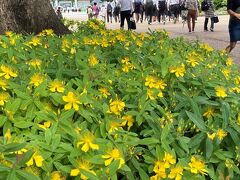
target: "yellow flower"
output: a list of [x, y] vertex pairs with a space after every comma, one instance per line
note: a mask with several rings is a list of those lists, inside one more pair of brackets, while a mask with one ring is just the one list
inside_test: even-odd
[[111, 98], [110, 103], [110, 112], [116, 114], [116, 115], [120, 115], [120, 112], [124, 110], [125, 104], [124, 102], [119, 99], [117, 99], [113, 101], [112, 100]]
[[27, 152], [28, 150], [24, 148], [16, 152], [16, 154], [23, 154]]
[[28, 166], [34, 165], [33, 164], [35, 160], [35, 163], [37, 167], [41, 167], [42, 166], [42, 162], [44, 161], [43, 157], [35, 152], [31, 158], [26, 164]]
[[218, 129], [216, 133], [217, 138], [221, 141], [222, 139], [223, 141], [223, 138], [227, 136], [227, 132], [222, 129]]
[[123, 126], [127, 125], [128, 126], [128, 130], [133, 126], [134, 120], [132, 116], [133, 115], [125, 115], [121, 118], [124, 120], [122, 123]]
[[147, 76], [145, 80], [145, 86], [150, 87], [148, 88], [152, 88], [156, 87], [156, 78], [153, 76]]
[[138, 47], [142, 47], [143, 43], [143, 42], [138, 40], [137, 42], [136, 40], [136, 44]]
[[44, 83], [45, 78], [46, 77], [40, 74], [36, 73], [30, 78], [30, 83], [28, 84], [32, 84], [36, 87], [38, 87], [43, 81]]
[[193, 67], [194, 67], [199, 64], [197, 59], [195, 58], [197, 57], [188, 57], [188, 61], [187, 59], [188, 64], [189, 64]]
[[210, 118], [214, 116], [214, 109], [212, 107], [208, 107], [207, 110], [203, 115], [204, 116], [208, 118]]
[[5, 35], [9, 37], [13, 36], [13, 32], [11, 31], [7, 31], [6, 30]]
[[109, 133], [115, 132], [114, 131], [119, 129], [119, 128], [123, 126], [121, 123], [117, 122], [111, 121], [109, 125]]
[[163, 92], [161, 91], [160, 90], [157, 96], [161, 98], [163, 97]]
[[98, 64], [99, 62], [96, 56], [94, 55], [90, 55], [89, 59], [88, 57], [89, 66], [93, 67], [94, 66]]
[[104, 163], [105, 163], [105, 166], [109, 166], [110, 165], [112, 161], [119, 160], [119, 167], [117, 168], [121, 168], [121, 167], [125, 162], [123, 157], [119, 149], [115, 148], [110, 151], [106, 153], [108, 154], [102, 155], [103, 160], [104, 159], [106, 159]]
[[191, 173], [197, 174], [201, 174], [205, 175], [209, 172], [205, 169], [205, 165], [204, 162], [199, 159], [195, 158], [197, 157], [192, 156], [191, 158], [191, 162], [188, 164], [190, 168]]
[[212, 52], [213, 50], [213, 48], [208, 44], [201, 44], [200, 47], [208, 52]]
[[167, 85], [163, 80], [157, 80], [156, 82], [156, 86], [155, 87], [159, 89], [164, 90]]
[[1, 65], [1, 69], [2, 73], [0, 73], [0, 76], [4, 76], [5, 79], [10, 79], [12, 77], [17, 77], [17, 73], [13, 71], [15, 70], [12, 69], [12, 67], [4, 65]]
[[80, 171], [79, 169], [72, 169], [70, 173], [70, 176], [79, 176], [77, 175], [81, 172]]
[[99, 93], [100, 91], [102, 95], [106, 98], [111, 95], [108, 91], [108, 89], [103, 87], [98, 89], [99, 91]]
[[181, 66], [174, 67], [170, 67], [169, 71], [170, 69], [170, 73], [175, 73], [176, 77], [180, 77], [179, 76], [183, 77], [186, 71], [185, 66], [184, 64], [181, 64]]
[[9, 129], [8, 128], [4, 135], [4, 139], [5, 137], [6, 141], [9, 141], [10, 140], [12, 136], [11, 135], [11, 130]]
[[42, 31], [48, 36], [54, 36], [54, 31], [51, 29], [46, 29]]
[[70, 53], [72, 54], [76, 54], [77, 50], [76, 52], [76, 48], [71, 48]]
[[217, 133], [211, 133], [213, 134], [207, 133], [208, 138], [211, 140], [213, 140], [215, 138], [216, 134]]
[[78, 45], [79, 44], [77, 39], [75, 38], [73, 39], [72, 40], [72, 45]]
[[10, 39], [9, 37], [9, 43], [14, 46], [16, 43], [16, 42], [15, 38], [11, 37]]
[[232, 58], [228, 58], [226, 61], [226, 65], [228, 66], [232, 66], [233, 64], [233, 59]]
[[34, 59], [30, 61], [27, 63], [27, 64], [35, 68], [41, 69], [42, 61], [39, 59]]
[[223, 87], [219, 86], [215, 88], [215, 90], [216, 96], [221, 97], [223, 98], [227, 96], [226, 91], [227, 90]]
[[80, 178], [84, 180], [88, 179], [85, 175], [81, 173], [81, 170], [87, 171], [87, 172], [91, 173], [96, 176], [96, 173], [91, 169], [93, 168], [92, 164], [87, 161], [83, 160], [80, 160], [78, 163], [78, 168], [74, 169], [71, 170], [70, 175], [71, 176], [76, 176], [80, 175]]
[[50, 91], [53, 92], [60, 92], [60, 93], [64, 92], [64, 83], [65, 82], [61, 81], [55, 79], [54, 81], [50, 82], [49, 87]]
[[228, 79], [231, 73], [231, 70], [224, 68], [226, 69], [222, 69], [221, 71], [226, 79]]
[[43, 123], [43, 126], [42, 124], [38, 124], [39, 127], [45, 130], [50, 127], [52, 123], [50, 122], [52, 121], [47, 121]]
[[179, 166], [178, 167], [172, 168], [169, 175], [168, 174], [168, 178], [173, 179], [175, 178], [175, 180], [181, 180], [182, 178], [183, 172], [183, 168]]
[[170, 154], [165, 152], [164, 159], [163, 157], [164, 166], [165, 168], [169, 168], [170, 166], [176, 163], [176, 159]]
[[150, 98], [148, 99], [152, 100], [155, 100], [154, 93], [151, 89], [148, 89], [147, 92], [147, 98], [146, 99]]
[[89, 132], [87, 133], [81, 137], [77, 144], [77, 148], [78, 147], [83, 144], [82, 148], [80, 149], [85, 152], [89, 151], [89, 149], [97, 150], [99, 149], [99, 145], [93, 143], [93, 142], [95, 138], [93, 134]]
[[65, 180], [66, 178], [60, 175], [62, 174], [58, 171], [53, 171], [51, 174], [51, 180]]
[[62, 97], [63, 101], [67, 102], [67, 103], [64, 107], [65, 110], [69, 110], [73, 107], [77, 112], [79, 109], [79, 105], [77, 104], [80, 104], [79, 98], [72, 92], [70, 92], [72, 91], [68, 92], [67, 96], [64, 96]]
[[41, 40], [37, 37], [33, 37], [29, 43], [27, 44], [35, 46], [39, 45], [43, 45], [41, 43]]
[[6, 103], [9, 98], [11, 96], [9, 94], [4, 92], [0, 92], [0, 106], [3, 106], [5, 103], [5, 101]]
[[8, 86], [8, 84], [6, 80], [1, 78], [0, 79], [0, 86], [2, 89], [6, 91]]
[[149, 179], [152, 180], [158, 180], [164, 178], [168, 177], [167, 176], [164, 165], [165, 163], [161, 161], [156, 161], [153, 170], [153, 171], [157, 174], [153, 176]]

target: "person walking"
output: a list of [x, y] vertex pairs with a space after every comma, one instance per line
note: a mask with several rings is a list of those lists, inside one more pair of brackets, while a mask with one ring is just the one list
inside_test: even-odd
[[120, 28], [123, 29], [124, 29], [124, 23], [125, 19], [126, 19], [128, 26], [128, 30], [130, 30], [130, 21], [131, 13], [133, 10], [133, 5], [132, 1], [128, 0], [118, 0], [118, 5], [120, 5]]
[[227, 9], [230, 16], [229, 24], [228, 29], [229, 27], [230, 43], [226, 48], [226, 51], [229, 53], [233, 50], [237, 43], [237, 41], [240, 41], [240, 0], [228, 0], [227, 3]]
[[99, 12], [100, 11], [99, 7], [98, 7], [96, 2], [95, 2], [92, 7], [93, 15], [94, 18], [98, 18]]
[[139, 22], [140, 18], [141, 8], [142, 4], [142, 0], [133, 0], [135, 18], [137, 23]]
[[112, 24], [112, 11], [113, 9], [110, 1], [109, 3], [108, 1], [107, 6], [107, 20], [108, 24], [110, 21]]
[[167, 0], [158, 0], [157, 5], [158, 15], [157, 13], [158, 22], [160, 23], [162, 19], [162, 21], [164, 25], [166, 21], [165, 20], [166, 6], [167, 8], [166, 1]]
[[194, 32], [195, 27], [195, 23], [197, 12], [198, 7], [197, 0], [186, 0], [185, 3], [185, 7], [186, 7], [188, 11], [187, 16], [187, 21], [189, 33]]
[[149, 26], [152, 22], [152, 19], [154, 11], [154, 7], [153, 0], [144, 0], [145, 8], [145, 15], [147, 18]]
[[214, 32], [214, 7], [213, 0], [203, 0], [209, 5], [209, 9], [205, 11], [204, 10], [205, 15], [204, 28], [205, 33], [207, 30], [208, 32], [208, 22], [210, 17], [211, 21], [210, 30], [212, 32]]
[[167, 6], [171, 14], [171, 17], [173, 14], [174, 20], [174, 24], [175, 24], [179, 17], [180, 11], [180, 0], [168, 0], [167, 2]]
[[112, 3], [113, 7], [113, 16], [116, 23], [119, 22], [120, 22], [120, 16], [119, 18], [120, 14], [120, 7], [117, 3], [116, 0], [114, 0], [113, 5]]

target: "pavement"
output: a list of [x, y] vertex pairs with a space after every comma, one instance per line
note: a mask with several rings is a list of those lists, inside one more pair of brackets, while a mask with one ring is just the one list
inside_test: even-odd
[[[148, 32], [150, 28], [150, 30], [160, 29], [164, 29], [170, 33], [170, 37], [174, 38], [177, 37], [182, 36], [190, 40], [198, 40], [198, 41], [210, 44], [213, 47], [220, 50], [225, 49], [225, 47], [229, 45], [228, 23], [229, 17], [228, 15], [222, 15], [220, 16], [219, 17], [219, 23], [216, 23], [214, 28], [214, 32], [208, 31], [209, 32], [204, 32], [203, 27], [204, 21], [204, 17], [198, 17], [196, 24], [195, 31], [194, 33], [188, 33], [188, 31], [187, 24], [183, 24], [180, 18], [180, 21], [175, 24], [172, 22], [166, 22], [166, 24], [165, 25], [157, 23], [153, 23], [149, 26], [145, 20], [143, 23], [137, 23], [137, 27], [136, 32]], [[87, 15], [82, 13], [66, 13], [62, 15], [66, 18], [82, 21], [86, 21], [87, 19]], [[233, 50], [230, 55], [234, 60], [234, 62], [240, 66], [240, 41], [235, 48]], [[118, 23], [112, 22], [114, 23], [106, 23], [107, 28], [112, 29], [119, 29], [120, 27], [119, 23]], [[125, 23], [125, 30], [127, 25]], [[209, 21], [209, 25], [210, 27], [210, 23]]]

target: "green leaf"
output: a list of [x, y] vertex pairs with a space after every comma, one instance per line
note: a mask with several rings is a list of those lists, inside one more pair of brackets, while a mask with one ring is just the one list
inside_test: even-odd
[[35, 176], [31, 173], [29, 173], [25, 171], [21, 170], [17, 170], [16, 173], [16, 174], [19, 178], [20, 180], [24, 180], [22, 179], [27, 180], [41, 180], [39, 177]]
[[181, 147], [182, 148], [188, 153], [189, 153], [189, 149], [188, 144], [189, 140], [185, 140], [187, 139], [184, 137], [179, 137], [178, 140], [179, 144]]
[[140, 140], [139, 139], [139, 144], [143, 145], [147, 145], [158, 144], [159, 142], [159, 140], [155, 138], [145, 138]]
[[96, 176], [92, 173], [88, 171], [81, 169], [80, 172], [91, 180], [98, 180], [100, 179], [96, 177], [98, 176]]
[[224, 102], [222, 102], [222, 110], [221, 108], [223, 120], [222, 127], [224, 129], [226, 129], [229, 122], [230, 107], [228, 103]]
[[213, 142], [208, 138], [206, 138], [206, 158], [210, 158], [212, 154], [213, 150]]
[[4, 149], [3, 152], [8, 153], [12, 152], [16, 152], [16, 151], [20, 150], [26, 146], [26, 143], [18, 144], [20, 143], [12, 143], [10, 144], [4, 145]]
[[7, 121], [7, 117], [2, 115], [0, 115], [0, 127], [2, 127], [5, 123]]
[[9, 173], [6, 180], [21, 180], [16, 176], [16, 172], [15, 169], [11, 169], [13, 170], [9, 172], [11, 173]]
[[240, 142], [239, 133], [235, 131], [235, 130], [231, 128], [227, 128], [227, 133], [228, 131], [232, 139], [237, 146], [240, 146]]
[[207, 132], [207, 129], [204, 122], [202, 118], [199, 118], [194, 114], [188, 111], [186, 111], [187, 114], [190, 120], [203, 132]]
[[16, 127], [24, 129], [24, 128], [28, 128], [34, 125], [33, 124], [32, 122], [22, 121], [17, 121], [19, 122], [15, 122], [14, 125]]
[[52, 137], [52, 133], [50, 129], [46, 129], [45, 132], [45, 140], [48, 146], [49, 144], [50, 146], [50, 144]]
[[119, 166], [120, 162], [119, 160], [114, 160], [109, 166], [109, 176], [114, 176], [112, 175], [116, 174], [117, 171]]
[[72, 120], [72, 118], [74, 114], [75, 110], [74, 112], [74, 109], [69, 109], [71, 110], [65, 111], [63, 113], [62, 112], [60, 117], [59, 120], [60, 121], [62, 122]]

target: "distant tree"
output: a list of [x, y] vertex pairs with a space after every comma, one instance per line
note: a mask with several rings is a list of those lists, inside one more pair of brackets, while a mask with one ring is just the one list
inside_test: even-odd
[[0, 25], [0, 34], [2, 34], [6, 31], [13, 31], [19, 33], [38, 33], [45, 29], [53, 29], [56, 34], [60, 35], [70, 33], [70, 32], [56, 15], [50, 3], [50, 0], [0, 0], [0, 18], [1, 16]]

